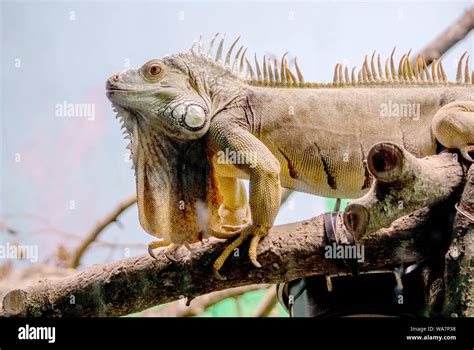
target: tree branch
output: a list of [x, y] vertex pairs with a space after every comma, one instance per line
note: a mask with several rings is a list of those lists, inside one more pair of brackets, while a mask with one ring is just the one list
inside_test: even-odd
[[370, 234], [383, 227], [387, 227], [395, 220], [414, 211], [440, 202], [449, 198], [462, 182], [463, 178], [463, 169], [457, 159], [457, 153], [444, 153], [419, 159], [394, 143], [385, 142], [373, 145], [367, 154], [367, 166], [369, 171], [375, 179], [368, 193], [364, 196], [351, 202], [346, 208], [344, 215], [344, 222], [347, 229], [357, 238], [365, 234]]
[[[256, 269], [248, 260], [246, 247], [242, 247], [234, 257], [228, 260], [222, 271], [227, 279], [221, 280], [213, 276], [211, 269], [212, 263], [229, 243], [212, 239], [196, 247], [191, 256], [184, 248], [177, 253], [178, 262], [169, 261], [161, 251], [156, 261], [146, 254], [105, 264], [93, 266], [78, 274], [55, 282], [44, 281], [28, 288], [11, 291], [5, 296], [3, 304], [5, 314], [32, 316], [116, 316], [125, 315], [186, 297], [191, 298], [214, 291], [251, 284], [268, 283], [273, 284], [317, 274], [325, 274], [334, 269], [334, 261], [325, 258], [325, 239], [323, 219], [321, 215], [306, 221], [273, 227], [269, 235], [262, 240], [258, 252], [262, 268]], [[411, 263], [430, 256], [437, 248], [433, 246], [433, 235], [439, 235], [435, 222], [440, 213], [431, 207], [418, 210], [393, 222], [390, 227], [362, 237], [358, 242], [365, 249], [365, 259], [360, 265], [360, 272], [384, 268], [403, 263]], [[441, 154], [432, 157], [445, 164], [431, 171], [459, 176], [459, 183], [463, 175], [452, 171], [452, 155]], [[344, 231], [344, 224], [339, 220], [336, 225], [338, 233]], [[453, 186], [454, 181], [445, 186]]]
[[256, 284], [254, 285], [250, 285], [226, 289], [199, 296], [192, 300], [189, 306], [187, 306], [185, 298], [170, 303], [165, 305], [160, 309], [155, 311], [146, 311], [140, 314], [141, 316], [162, 317], [188, 317], [198, 315], [204, 313], [206, 309], [215, 304], [228, 298], [240, 296], [248, 292], [268, 288], [268, 284]]
[[119, 204], [115, 209], [104, 218], [98, 222], [94, 228], [87, 236], [78, 248], [74, 254], [68, 267], [75, 268], [79, 266], [81, 258], [90, 245], [92, 243], [96, 240], [99, 235], [106, 227], [112, 223], [117, 221], [118, 216], [131, 206], [136, 203], [136, 196], [132, 195], [121, 202]]
[[[223, 271], [227, 279], [221, 280], [214, 277], [211, 272], [212, 263], [228, 243], [212, 239], [204, 243], [190, 256], [183, 249], [179, 252], [180, 262], [169, 261], [162, 253], [158, 255], [158, 260], [154, 260], [147, 254], [105, 264], [93, 266], [76, 275], [54, 282], [45, 281], [24, 289], [11, 291], [4, 298], [3, 307], [6, 314], [32, 316], [120, 316], [143, 310], [159, 304], [167, 303], [185, 297], [193, 297], [207, 293], [232, 287], [260, 283], [278, 283], [311, 275], [328, 273], [332, 261], [324, 258], [324, 250], [325, 246], [322, 215], [307, 221], [274, 227], [269, 235], [263, 239], [259, 247], [259, 259], [263, 268], [255, 269], [244, 253], [240, 257], [229, 260]], [[361, 271], [382, 268], [387, 265], [416, 261], [430, 254], [429, 233], [430, 210], [424, 209], [396, 221], [389, 229], [383, 229], [375, 234], [364, 237], [359, 243], [365, 245], [365, 261], [360, 265]]]
[[[465, 12], [463, 16], [446, 30], [439, 36], [425, 47], [419, 54], [423, 57], [428, 65], [430, 65], [434, 59], [438, 59], [453, 46], [467, 35], [474, 27], [474, 7]], [[417, 55], [413, 56], [417, 58]]]
[[278, 301], [277, 297], [276, 286], [272, 286], [267, 289], [267, 292], [260, 304], [258, 305], [253, 314], [253, 317], [268, 317], [274, 308], [276, 304]]
[[455, 314], [462, 317], [474, 317], [474, 289], [472, 280], [474, 275], [474, 173], [474, 166], [471, 166], [468, 172], [467, 179], [463, 194], [457, 207], [458, 211], [455, 218], [452, 242], [445, 257], [445, 267], [446, 301], [444, 307], [444, 315], [449, 316]]
[[15, 229], [9, 226], [1, 219], [0, 220], [0, 232], [4, 231], [10, 234], [15, 234], [19, 232]]
[[[117, 221], [118, 216], [119, 216], [127, 209], [131, 206], [136, 203], [136, 196], [132, 195], [121, 202], [119, 204], [116, 208], [103, 219], [98, 222], [96, 226], [87, 236], [81, 244], [76, 250], [73, 256], [70, 260], [69, 267], [73, 268], [77, 268], [80, 264], [80, 260], [86, 251], [89, 247], [97, 238], [104, 229], [109, 225]], [[282, 187], [281, 205], [283, 205], [293, 192], [293, 191]], [[99, 242], [99, 244], [113, 246], [121, 246], [116, 243], [103, 242]], [[2, 223], [0, 220], [0, 230], [2, 227]], [[128, 243], [127, 246], [131, 246]]]

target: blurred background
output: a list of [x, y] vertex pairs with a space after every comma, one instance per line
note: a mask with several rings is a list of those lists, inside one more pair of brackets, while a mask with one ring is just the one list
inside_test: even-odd
[[[364, 56], [375, 49], [386, 58], [397, 45], [398, 58], [412, 47], [415, 54], [473, 6], [473, 1], [401, 2], [370, 1], [340, 2], [239, 2], [221, 1], [205, 2], [51, 1], [7, 1], [1, 3], [1, 97], [0, 246], [26, 245], [37, 247], [37, 259], [0, 259], [0, 295], [22, 283], [44, 277], [67, 275], [74, 271], [63, 268], [76, 265], [79, 270], [89, 266], [144, 253], [151, 238], [139, 225], [136, 205], [131, 205], [135, 189], [135, 180], [119, 124], [105, 95], [105, 80], [115, 72], [139, 66], [151, 59], [186, 50], [202, 32], [207, 44], [215, 32], [227, 33], [228, 43], [238, 35], [252, 53], [280, 56], [288, 50], [291, 57], [297, 56], [306, 81], [331, 82], [335, 62], [360, 66]], [[210, 304], [198, 314], [204, 316], [252, 316], [269, 293], [265, 287], [254, 291], [239, 291], [221, 301]], [[294, 192], [281, 209], [276, 224], [303, 220], [332, 209], [334, 201]], [[466, 49], [472, 57], [474, 51], [473, 32], [445, 55], [444, 64], [448, 78], [454, 80], [457, 60]], [[278, 306], [266, 312], [268, 316], [287, 316]], [[81, 244], [86, 248], [76, 264], [70, 264]], [[158, 308], [135, 315], [157, 315]], [[90, 245], [83, 242], [89, 237], [94, 237]]]

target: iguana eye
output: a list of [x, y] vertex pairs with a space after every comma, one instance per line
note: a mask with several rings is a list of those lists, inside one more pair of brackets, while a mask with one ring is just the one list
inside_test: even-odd
[[155, 76], [160, 74], [162, 69], [161, 68], [159, 65], [155, 64], [155, 65], [150, 66], [149, 70], [149, 74]]
[[160, 78], [163, 72], [163, 67], [161, 63], [159, 62], [153, 61], [146, 64], [143, 69], [145, 76], [150, 79], [155, 79]]

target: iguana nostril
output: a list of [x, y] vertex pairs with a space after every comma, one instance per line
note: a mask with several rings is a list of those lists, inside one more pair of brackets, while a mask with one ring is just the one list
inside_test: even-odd
[[113, 76], [113, 80], [117, 82], [120, 80], [120, 75], [118, 74], [114, 74]]

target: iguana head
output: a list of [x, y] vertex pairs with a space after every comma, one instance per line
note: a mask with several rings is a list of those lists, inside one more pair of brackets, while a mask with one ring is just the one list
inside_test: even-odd
[[199, 93], [192, 76], [182, 68], [172, 64], [169, 60], [151, 60], [138, 69], [131, 69], [115, 74], [106, 82], [107, 96], [114, 105], [133, 112], [137, 122], [144, 127], [156, 129], [165, 135], [178, 140], [190, 140], [200, 138], [207, 132], [210, 122], [209, 108], [208, 104]]
[[189, 51], [159, 59], [150, 60], [138, 69], [129, 69], [123, 72], [115, 74], [108, 79], [106, 84], [107, 96], [124, 120], [125, 127], [130, 131], [130, 119], [139, 126], [149, 130], [153, 129], [166, 136], [179, 141], [198, 139], [205, 135], [210, 125], [210, 121], [214, 115], [242, 96], [243, 71], [244, 61], [251, 70], [250, 64], [244, 59], [246, 50], [241, 47], [236, 54], [231, 68], [230, 63], [232, 52], [239, 38], [233, 42], [228, 51], [225, 59], [225, 63], [221, 63], [224, 38], [220, 42], [215, 58], [211, 58], [212, 48], [218, 33], [211, 42], [207, 56], [203, 51], [201, 42], [197, 51], [193, 48]]
[[112, 103], [125, 130], [125, 137], [130, 139], [131, 156], [135, 170], [140, 223], [147, 232], [177, 244], [194, 242], [210, 227], [214, 226], [221, 198], [214, 180], [213, 168], [209, 159], [205, 136], [209, 128], [213, 116], [240, 98], [244, 80], [242, 74], [245, 52], [241, 47], [238, 51], [231, 68], [230, 63], [232, 51], [236, 44], [237, 40], [230, 47], [225, 58], [225, 62], [221, 62], [224, 39], [219, 44], [215, 58], [210, 55], [216, 37], [212, 40], [207, 55], [203, 52], [201, 44], [198, 51], [193, 48], [189, 51], [149, 61], [137, 69], [131, 69], [115, 74], [108, 79], [106, 84], [107, 96]]
[[130, 139], [131, 158], [135, 169], [140, 222], [144, 229], [151, 234], [177, 244], [192, 243], [199, 239], [211, 224], [212, 218], [216, 218], [220, 197], [214, 182], [213, 172], [208, 155], [204, 136], [209, 128], [212, 113], [216, 107], [204, 81], [196, 76], [197, 72], [191, 68], [192, 62], [185, 57], [193, 58], [193, 54], [182, 54], [159, 59], [151, 60], [138, 69], [131, 69], [115, 74], [108, 79], [106, 84], [107, 96], [112, 103], [125, 130], [125, 137]]

